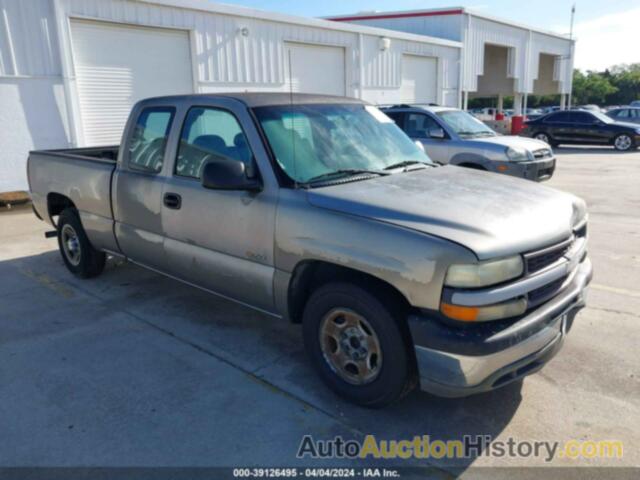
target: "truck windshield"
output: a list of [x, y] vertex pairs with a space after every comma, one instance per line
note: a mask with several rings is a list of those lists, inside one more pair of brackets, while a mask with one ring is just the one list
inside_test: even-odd
[[497, 134], [482, 122], [466, 112], [458, 110], [446, 110], [437, 113], [442, 120], [461, 137], [466, 138], [471, 137], [490, 136], [494, 136]]
[[321, 104], [315, 105], [295, 105], [258, 107], [254, 111], [280, 167], [295, 183], [306, 183], [366, 173], [370, 175], [389, 173], [384, 168], [402, 164], [419, 163], [432, 164], [427, 155], [403, 133], [390, 118], [375, 107], [361, 105]]

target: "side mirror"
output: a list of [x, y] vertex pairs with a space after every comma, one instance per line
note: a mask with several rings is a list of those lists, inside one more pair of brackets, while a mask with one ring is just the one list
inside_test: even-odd
[[429, 136], [430, 138], [439, 139], [445, 139], [445, 133], [443, 129], [441, 128], [435, 128], [430, 130], [429, 131]]
[[238, 190], [257, 191], [261, 190], [261, 186], [259, 182], [254, 179], [247, 178], [246, 166], [244, 162], [237, 160], [228, 158], [212, 160], [205, 164], [202, 173], [202, 185], [206, 188], [220, 190]]

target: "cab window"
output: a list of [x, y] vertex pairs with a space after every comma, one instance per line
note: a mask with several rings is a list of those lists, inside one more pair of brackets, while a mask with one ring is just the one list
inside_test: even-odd
[[226, 110], [204, 107], [194, 107], [189, 110], [185, 119], [181, 135], [175, 170], [176, 175], [193, 178], [200, 178], [204, 164], [210, 161], [229, 159], [240, 160], [249, 166], [253, 157], [245, 135], [235, 116]]
[[167, 141], [171, 126], [175, 110], [173, 108], [157, 107], [143, 109], [139, 115], [131, 137], [129, 142], [128, 153], [128, 164], [130, 168], [151, 173], [159, 173], [162, 168]]

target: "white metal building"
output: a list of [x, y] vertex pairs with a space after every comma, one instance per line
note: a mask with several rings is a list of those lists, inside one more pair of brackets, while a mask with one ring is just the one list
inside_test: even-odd
[[440, 9], [394, 12], [369, 12], [330, 18], [339, 22], [373, 26], [416, 34], [427, 35], [463, 42], [463, 66], [460, 71], [462, 88], [459, 105], [466, 109], [468, 97], [498, 97], [498, 108], [502, 110], [502, 96], [514, 96], [514, 107], [518, 115], [526, 106], [527, 96], [533, 94], [561, 94], [562, 104], [566, 103], [566, 97], [571, 91], [575, 42], [566, 36], [529, 27], [463, 8]]
[[211, 3], [204, 0], [0, 0], [0, 192], [27, 189], [25, 166], [28, 150], [35, 149], [117, 144], [130, 108], [140, 98], [167, 94], [198, 93], [236, 90], [289, 91], [355, 96], [377, 103], [426, 102], [457, 105], [459, 96], [461, 44], [457, 41], [315, 19], [309, 19]]

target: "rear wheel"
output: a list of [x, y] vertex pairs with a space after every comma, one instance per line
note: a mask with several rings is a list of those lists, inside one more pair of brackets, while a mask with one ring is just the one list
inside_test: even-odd
[[319, 288], [312, 294], [305, 307], [303, 318], [303, 331], [305, 347], [315, 368], [324, 382], [336, 393], [353, 402], [368, 407], [382, 407], [397, 401], [410, 392], [415, 384], [409, 347], [399, 323], [405, 320], [396, 317], [395, 312], [361, 287], [348, 283], [330, 283]]
[[614, 148], [619, 151], [626, 151], [630, 150], [635, 147], [634, 142], [630, 135], [626, 134], [621, 134], [616, 136], [614, 140]]
[[58, 242], [60, 251], [64, 262], [69, 271], [75, 275], [82, 278], [89, 278], [97, 276], [103, 271], [106, 260], [106, 255], [102, 252], [95, 250], [89, 241], [83, 228], [79, 217], [75, 209], [68, 208], [61, 213], [58, 220]]

